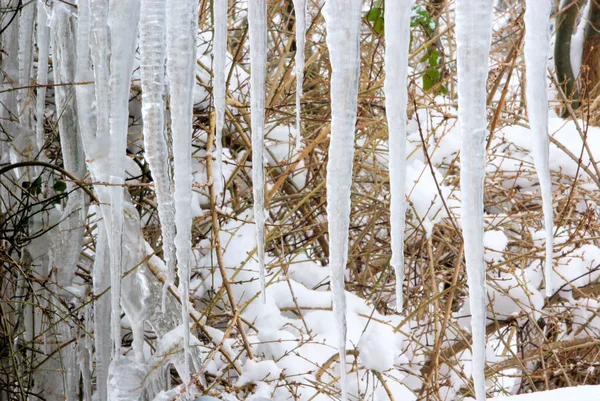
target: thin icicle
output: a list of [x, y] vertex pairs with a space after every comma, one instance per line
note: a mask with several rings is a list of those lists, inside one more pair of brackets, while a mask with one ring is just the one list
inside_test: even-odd
[[166, 294], [170, 285], [174, 283], [176, 257], [175, 252], [175, 211], [173, 202], [172, 185], [169, 163], [169, 150], [165, 135], [165, 88], [166, 36], [166, 0], [142, 0], [142, 8], [140, 22], [140, 60], [142, 95], [143, 134], [144, 140], [145, 157], [151, 170], [158, 203], [158, 212], [161, 224], [164, 256], [167, 268], [167, 279], [163, 287], [162, 300], [162, 306], [164, 311]]
[[[197, 21], [197, 11], [198, 4], [196, 0], [167, 0], [167, 74], [170, 85], [171, 126], [173, 135], [175, 220], [177, 233], [175, 239], [176, 251], [180, 284], [179, 288], [182, 305], [182, 318], [184, 327], [189, 327], [189, 307], [188, 303], [191, 260], [191, 186], [192, 182], [191, 151], [193, 105], [193, 91], [195, 83]], [[183, 380], [185, 385], [188, 385], [190, 379], [189, 340], [190, 342], [189, 330], [185, 329], [184, 334], [184, 352], [185, 356]]]
[[477, 401], [486, 400], [485, 377], [484, 373], [485, 361], [486, 274], [484, 258], [483, 235], [483, 189], [485, 174], [486, 104], [486, 85], [492, 24], [492, 0], [458, 0], [456, 4], [456, 30], [458, 57], [458, 113], [461, 136], [461, 168], [460, 172], [461, 192], [461, 220], [463, 232], [471, 311], [472, 315], [472, 334], [473, 376]]
[[410, 36], [410, 21], [412, 0], [401, 0], [392, 7], [386, 8], [386, 21], [385, 28], [386, 46], [385, 59], [386, 77], [384, 82], [386, 111], [388, 123], [389, 141], [389, 162], [391, 197], [390, 211], [392, 256], [391, 264], [394, 268], [396, 276], [396, 310], [401, 313], [403, 306], [404, 254], [405, 211], [406, 207], [405, 191], [406, 173], [406, 129], [408, 92], [407, 91], [407, 79]]
[[48, 75], [50, 32], [50, 28], [48, 24], [48, 16], [44, 0], [38, 0], [37, 23], [37, 43], [38, 47], [37, 88], [36, 111], [36, 139], [38, 151], [42, 151], [44, 143], [44, 119], [46, 95], [46, 86], [48, 82]]
[[[122, 265], [123, 207], [123, 188], [125, 173], [125, 163], [129, 116], [129, 98], [131, 74], [136, 47], [137, 29], [139, 20], [140, 6], [139, 0], [132, 0], [125, 2], [118, 0], [110, 0], [107, 22], [111, 33], [110, 38], [111, 51], [110, 64], [110, 109], [109, 116], [110, 149], [109, 153], [110, 169], [111, 231], [110, 241], [111, 251], [111, 287], [113, 334], [113, 338], [120, 337], [120, 309]], [[113, 349], [113, 359], [118, 360], [120, 356], [120, 345], [118, 340]]]
[[266, 0], [261, 0], [248, 1], [248, 13], [250, 48], [251, 74], [251, 85], [250, 90], [251, 106], [252, 152], [252, 173], [255, 221], [257, 242], [257, 251], [263, 304], [266, 302], [265, 253], [265, 241], [264, 237], [265, 223], [264, 196], [264, 129], [265, 107], [265, 92], [267, 44], [266, 37], [267, 30], [266, 21]]
[[361, 0], [327, 0], [323, 9], [327, 31], [326, 41], [329, 51], [332, 70], [331, 83], [331, 135], [327, 168], [327, 210], [330, 245], [330, 264], [332, 288], [334, 301], [333, 305], [338, 335], [338, 348], [340, 357], [342, 401], [347, 401], [346, 356], [346, 335], [347, 331], [346, 310], [346, 299], [344, 281], [344, 273], [347, 260], [350, 211], [350, 202], [354, 147], [360, 60], [359, 45], [361, 18]]
[[[30, 85], [32, 75], [33, 59], [33, 45], [36, 2], [32, 2], [22, 8], [19, 20], [19, 49], [18, 53], [19, 69], [19, 86], [24, 88]], [[22, 89], [18, 91], [17, 98], [20, 126], [21, 133], [25, 129], [29, 131], [33, 128], [32, 123], [32, 110], [29, 105], [30, 101], [29, 99], [30, 93], [29, 89]]]
[[225, 66], [227, 47], [227, 34], [228, 20], [227, 13], [228, 1], [213, 1], [213, 9], [214, 27], [213, 50], [214, 74], [213, 78], [214, 82], [214, 104], [216, 115], [216, 126], [215, 137], [216, 149], [214, 171], [213, 178], [217, 196], [221, 195], [223, 191], [222, 152], [222, 133], [224, 122], [226, 87], [225, 77], [226, 71]]
[[303, 88], [303, 82], [305, 58], [304, 52], [305, 48], [306, 22], [306, 11], [307, 5], [306, 0], [293, 0], [296, 20], [295, 32], [296, 36], [296, 51], [295, 55], [296, 77], [296, 119], [297, 139], [296, 148], [297, 150], [301, 141], [301, 102], [300, 104]]
[[548, 0], [540, 0], [536, 1], [528, 0], [525, 15], [525, 22], [526, 32], [525, 36], [526, 88], [528, 114], [533, 138], [532, 147], [534, 162], [540, 183], [543, 205], [544, 221], [546, 236], [546, 259], [544, 271], [545, 275], [545, 295], [550, 298], [553, 294], [552, 276], [553, 258], [553, 219], [552, 192], [549, 162], [548, 116], [547, 87], [547, 67], [548, 51], [550, 44], [550, 17], [552, 1]]

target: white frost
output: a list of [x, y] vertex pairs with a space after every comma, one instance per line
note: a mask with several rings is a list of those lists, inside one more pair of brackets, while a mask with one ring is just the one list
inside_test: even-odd
[[391, 263], [396, 273], [396, 308], [399, 313], [403, 308], [404, 254], [404, 239], [406, 203], [405, 194], [406, 172], [406, 123], [407, 115], [406, 111], [408, 98], [407, 85], [408, 62], [410, 39], [410, 21], [412, 0], [401, 0], [386, 10], [385, 36], [386, 40], [385, 60], [386, 76], [384, 84], [386, 112], [388, 122], [389, 142], [389, 163], [391, 198], [390, 210], [392, 259]]
[[486, 392], [484, 370], [485, 365], [486, 271], [484, 260], [483, 233], [483, 195], [485, 172], [486, 108], [486, 84], [488, 69], [492, 22], [492, 0], [458, 0], [456, 4], [456, 30], [457, 44], [459, 121], [461, 134], [461, 169], [460, 173], [461, 191], [461, 219], [465, 248], [465, 255], [472, 315], [473, 361], [473, 376], [477, 401], [486, 400]]
[[553, 221], [552, 192], [549, 162], [548, 113], [548, 104], [546, 91], [547, 87], [546, 79], [548, 51], [550, 44], [550, 14], [553, 3], [549, 0], [528, 0], [525, 15], [525, 24], [526, 28], [525, 43], [526, 79], [527, 85], [526, 89], [528, 114], [533, 138], [532, 145], [534, 164], [539, 178], [543, 203], [544, 223], [546, 234], [545, 291], [546, 297], [553, 296], [552, 274], [553, 260]]
[[257, 252], [263, 303], [266, 303], [265, 254], [265, 232], [264, 187], [264, 129], [265, 107], [265, 91], [267, 44], [266, 36], [267, 32], [266, 7], [266, 0], [257, 0], [248, 2], [248, 12], [251, 70], [251, 91], [250, 95], [251, 103], [252, 158], [252, 173], [255, 221], [257, 242]]
[[357, 108], [358, 83], [360, 70], [359, 48], [362, 0], [347, 0], [341, 1], [328, 0], [323, 8], [327, 31], [327, 42], [332, 70], [331, 83], [331, 135], [327, 168], [327, 209], [330, 250], [329, 262], [331, 271], [331, 283], [334, 295], [333, 305], [338, 335], [338, 348], [340, 356], [342, 401], [347, 400], [346, 357], [346, 337], [347, 333], [346, 304], [346, 295], [344, 289], [344, 274], [348, 253], [348, 236], [350, 212], [350, 202], [354, 146], [354, 136]]

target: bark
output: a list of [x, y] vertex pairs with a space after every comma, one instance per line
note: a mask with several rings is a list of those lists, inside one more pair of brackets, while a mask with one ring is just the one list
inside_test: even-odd
[[[557, 16], [556, 25], [557, 26], [554, 53], [557, 80], [561, 84], [561, 88], [568, 98], [572, 100], [571, 108], [575, 109], [579, 108], [579, 92], [575, 80], [575, 76], [572, 68], [570, 54], [572, 34], [576, 25], [576, 19], [584, 0], [578, 0], [574, 4], [570, 1], [563, 3], [563, 7]], [[563, 118], [567, 116], [566, 112], [563, 112]]]

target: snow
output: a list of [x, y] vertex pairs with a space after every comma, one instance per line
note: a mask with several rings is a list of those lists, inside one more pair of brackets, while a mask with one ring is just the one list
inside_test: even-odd
[[488, 71], [492, 21], [492, 0], [465, 1], [461, 0], [456, 2], [456, 24], [458, 80], [458, 117], [461, 135], [461, 163], [460, 167], [461, 199], [461, 216], [472, 319], [473, 357], [473, 376], [477, 401], [486, 400], [486, 391], [484, 370], [485, 364], [486, 269], [484, 261], [483, 232], [483, 188], [485, 173], [485, 146], [487, 122], [486, 117], [486, 83]]
[[175, 212], [173, 200], [171, 171], [169, 158], [170, 154], [166, 137], [165, 114], [165, 97], [166, 93], [165, 72], [166, 50], [166, 26], [165, 22], [166, 0], [142, 0], [141, 5], [140, 30], [139, 34], [140, 42], [140, 60], [142, 95], [143, 132], [145, 156], [151, 171], [156, 193], [163, 243], [164, 258], [167, 268], [167, 278], [163, 287], [162, 303], [164, 309], [166, 294], [169, 286], [174, 283], [176, 258], [175, 251]]
[[248, 1], [248, 15], [250, 50], [251, 79], [250, 94], [251, 103], [252, 159], [252, 175], [255, 223], [257, 242], [257, 255], [259, 266], [263, 303], [266, 303], [265, 256], [265, 227], [264, 182], [264, 141], [265, 91], [267, 48], [267, 16], [265, 0]]
[[571, 387], [533, 393], [513, 396], [502, 396], [493, 398], [489, 401], [561, 401], [566, 400], [589, 401], [597, 401], [600, 393], [600, 386], [593, 386], [589, 385], [587, 386]]
[[228, 5], [228, 1], [213, 1], [214, 34], [213, 45], [213, 61], [214, 84], [213, 89], [214, 105], [216, 114], [215, 141], [215, 154], [216, 162], [214, 165], [213, 179], [217, 195], [221, 196], [223, 189], [223, 160], [222, 134], [224, 122], [226, 90], [226, 84], [225, 80], [226, 68], [227, 38], [228, 18], [227, 13]]
[[350, 201], [354, 147], [354, 133], [357, 109], [358, 84], [360, 71], [359, 48], [360, 44], [359, 39], [361, 20], [361, 0], [347, 0], [345, 1], [327, 1], [323, 9], [327, 32], [326, 42], [329, 52], [332, 71], [331, 82], [331, 134], [327, 167], [327, 212], [330, 249], [329, 262], [331, 273], [331, 285], [333, 292], [333, 307], [335, 318], [340, 359], [340, 382], [343, 401], [348, 399], [346, 371], [346, 351], [347, 317], [346, 294], [344, 290], [344, 275], [348, 254], [348, 235], [350, 212]]
[[296, 22], [295, 26], [296, 48], [295, 56], [296, 78], [296, 128], [298, 132], [297, 141], [297, 148], [302, 138], [301, 133], [301, 99], [303, 87], [305, 56], [304, 54], [305, 50], [306, 22], [307, 10], [307, 5], [306, 0], [293, 0]]
[[537, 1], [529, 0], [525, 13], [525, 25], [526, 29], [524, 50], [525, 54], [527, 89], [526, 88], [528, 114], [533, 137], [532, 146], [534, 162], [540, 183], [543, 202], [544, 222], [546, 233], [545, 293], [548, 298], [553, 295], [554, 291], [551, 279], [553, 263], [553, 220], [552, 187], [549, 164], [548, 115], [547, 84], [547, 67], [548, 51], [550, 44], [550, 15], [553, 1], [547, 0]]
[[399, 313], [403, 308], [404, 256], [404, 240], [406, 201], [405, 197], [406, 175], [406, 123], [407, 117], [406, 110], [408, 99], [407, 79], [410, 38], [410, 21], [412, 0], [402, 0], [387, 10], [385, 29], [386, 45], [385, 58], [386, 76], [384, 85], [386, 98], [386, 113], [388, 121], [389, 143], [389, 161], [391, 196], [390, 209], [391, 239], [392, 255], [391, 264], [394, 269], [396, 277], [396, 308]]
[[[174, 192], [176, 235], [175, 242], [179, 280], [179, 291], [182, 302], [182, 318], [184, 327], [189, 326], [189, 286], [191, 261], [191, 235], [192, 221], [191, 214], [192, 182], [191, 153], [193, 102], [193, 90], [195, 82], [197, 20], [197, 11], [198, 3], [193, 0], [168, 0], [166, 17], [167, 23], [167, 75], [170, 85], [169, 89], [171, 110], [174, 165]], [[185, 365], [182, 379], [186, 387], [190, 379], [189, 344], [189, 330], [184, 330], [184, 349]]]
[[360, 363], [367, 369], [382, 372], [392, 368], [394, 364], [395, 356], [394, 352], [391, 352], [390, 345], [394, 343], [394, 334], [391, 327], [380, 325], [370, 325], [360, 339], [358, 346]]

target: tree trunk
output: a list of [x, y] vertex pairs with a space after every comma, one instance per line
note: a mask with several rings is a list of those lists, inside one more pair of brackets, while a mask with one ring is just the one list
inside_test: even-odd
[[[557, 80], [561, 84], [561, 88], [567, 97], [573, 100], [571, 104], [573, 109], [579, 108], [579, 92], [575, 82], [575, 77], [572, 68], [570, 55], [572, 35], [574, 31], [576, 19], [584, 0], [578, 0], [574, 5], [571, 1], [563, 3], [563, 8], [557, 16], [556, 25], [557, 26], [554, 53]], [[564, 119], [568, 114], [565, 109], [562, 115]]]
[[[582, 98], [583, 102], [588, 102], [590, 107], [594, 109], [598, 109], [596, 100], [600, 94], [600, 4], [600, 0], [589, 0], [591, 3], [585, 30], [585, 39], [583, 49], [582, 64], [585, 68], [583, 75], [585, 78], [582, 89]], [[597, 126], [600, 121], [599, 117], [594, 117], [592, 123]]]

